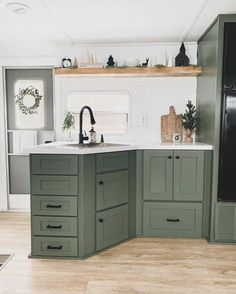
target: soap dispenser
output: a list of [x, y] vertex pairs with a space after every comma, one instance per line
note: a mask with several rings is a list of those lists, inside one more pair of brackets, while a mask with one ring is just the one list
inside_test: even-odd
[[94, 130], [94, 126], [92, 125], [90, 132], [89, 130], [90, 136], [90, 143], [96, 143], [96, 131]]

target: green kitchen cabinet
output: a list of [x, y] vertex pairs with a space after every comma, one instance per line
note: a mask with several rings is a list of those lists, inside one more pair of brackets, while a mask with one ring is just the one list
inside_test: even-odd
[[203, 197], [204, 159], [204, 151], [194, 151], [190, 150], [184, 151], [163, 150], [157, 151], [152, 150], [150, 151], [144, 151], [143, 176], [143, 182], [144, 200], [155, 200], [170, 201], [174, 200], [179, 201], [202, 201]]
[[144, 200], [171, 200], [172, 198], [173, 165], [173, 150], [161, 151], [157, 151], [151, 150], [153, 151], [144, 151], [144, 159], [143, 167], [144, 171], [143, 174], [143, 178]]
[[107, 153], [97, 154], [96, 159], [96, 170], [99, 174], [100, 173], [119, 170], [126, 169], [128, 168], [128, 152], [124, 151], [125, 152], [117, 152]]
[[204, 151], [195, 151], [189, 150], [187, 151], [174, 151], [174, 167], [173, 172], [174, 176], [173, 199], [177, 201], [203, 201], [204, 167]]
[[128, 238], [128, 205], [124, 205], [119, 207], [118, 207], [101, 212], [98, 212], [96, 216], [96, 250], [100, 250], [117, 243], [124, 240]]
[[177, 237], [202, 237], [202, 203], [182, 203], [144, 202], [144, 225], [143, 229], [146, 236]]
[[118, 171], [120, 172], [115, 172], [102, 174], [98, 174], [96, 178], [96, 205], [97, 210], [102, 210], [128, 202], [128, 171]]

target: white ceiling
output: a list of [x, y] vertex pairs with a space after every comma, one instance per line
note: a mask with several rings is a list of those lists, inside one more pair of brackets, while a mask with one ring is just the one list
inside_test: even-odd
[[[0, 0], [0, 57], [9, 52], [18, 52], [21, 48], [28, 49], [31, 55], [37, 55], [41, 48], [56, 48], [66, 46], [78, 46], [86, 44], [121, 44], [144, 43], [169, 43], [185, 41], [186, 42], [197, 41], [202, 34], [219, 13], [231, 13], [236, 12], [236, 0], [124, 0], [15, 0], [11, 1], [7, 0]], [[31, 7], [30, 13], [18, 15], [10, 11], [6, 8], [6, 3], [19, 1], [26, 4]]]

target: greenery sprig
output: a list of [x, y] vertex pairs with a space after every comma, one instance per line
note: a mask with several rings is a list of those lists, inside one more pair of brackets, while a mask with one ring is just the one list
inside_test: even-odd
[[196, 126], [196, 107], [193, 105], [191, 100], [188, 100], [188, 103], [186, 104], [187, 108], [184, 114], [181, 114], [182, 120], [182, 124], [184, 128], [184, 129], [188, 129], [192, 131], [195, 130]]
[[70, 129], [75, 127], [75, 119], [74, 115], [70, 112], [68, 112], [64, 120], [63, 127], [62, 126], [63, 131], [67, 130], [71, 130]]
[[[24, 115], [33, 114], [37, 113], [36, 109], [39, 107], [41, 99], [42, 99], [42, 95], [40, 95], [38, 89], [35, 88], [31, 86], [28, 87], [24, 89], [19, 89], [19, 93], [16, 95], [15, 96], [16, 100], [15, 103], [18, 104], [19, 109]], [[35, 102], [32, 106], [28, 107], [24, 104], [24, 98], [26, 95], [30, 95], [34, 97], [35, 101]]]

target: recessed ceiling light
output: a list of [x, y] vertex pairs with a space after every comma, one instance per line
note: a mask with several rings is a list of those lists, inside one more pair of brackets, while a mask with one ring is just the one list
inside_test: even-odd
[[10, 2], [6, 4], [6, 8], [12, 12], [16, 13], [17, 14], [25, 14], [29, 12], [30, 11], [30, 7], [27, 5], [23, 3], [19, 2]]

